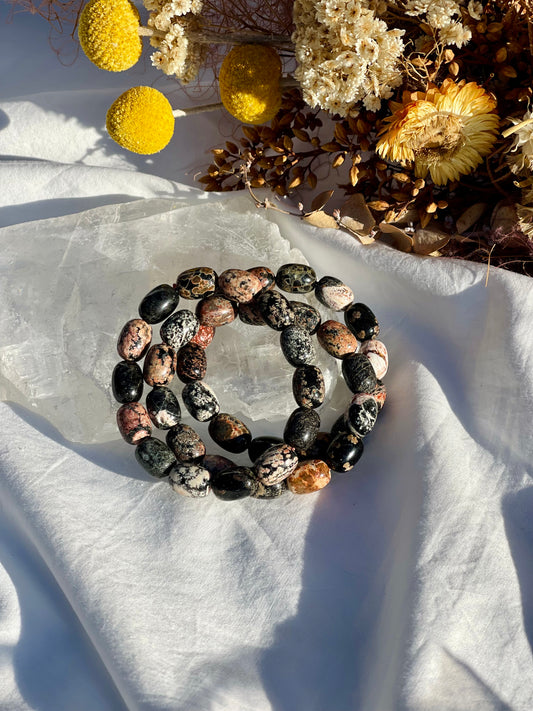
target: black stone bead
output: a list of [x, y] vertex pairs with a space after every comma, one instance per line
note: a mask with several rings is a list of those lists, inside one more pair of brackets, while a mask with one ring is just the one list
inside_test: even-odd
[[181, 418], [181, 409], [178, 401], [174, 393], [167, 386], [156, 387], [146, 396], [146, 408], [151, 419], [155, 426], [160, 429], [167, 430], [179, 423]]
[[328, 448], [325, 461], [332, 470], [338, 472], [346, 472], [355, 465], [362, 455], [364, 448], [363, 441], [353, 434], [338, 434], [332, 441]]
[[114, 398], [120, 403], [136, 402], [140, 400], [143, 390], [143, 375], [140, 367], [136, 362], [126, 361], [121, 361], [115, 366], [112, 376], [112, 389]]
[[313, 290], [316, 283], [316, 273], [310, 266], [302, 264], [286, 264], [278, 269], [276, 276], [276, 283], [278, 287], [284, 291], [291, 293], [307, 293]]
[[183, 389], [182, 394], [183, 402], [191, 415], [197, 420], [203, 422], [207, 421], [219, 413], [220, 407], [218, 400], [213, 390], [200, 381], [188, 383]]
[[173, 427], [167, 432], [166, 441], [178, 460], [184, 462], [199, 462], [204, 456], [206, 452], [205, 445], [196, 431], [189, 426], [183, 423], [179, 423]]
[[240, 499], [251, 495], [258, 486], [251, 469], [241, 466], [218, 473], [211, 476], [211, 488], [214, 494], [219, 498], [227, 501]]
[[189, 383], [201, 380], [205, 377], [207, 369], [207, 359], [205, 349], [195, 343], [188, 343], [179, 350], [177, 354], [176, 373], [182, 382]]
[[287, 491], [287, 481], [284, 480], [276, 484], [270, 485], [261, 484], [263, 483], [257, 481], [257, 486], [255, 490], [251, 495], [254, 498], [265, 500], [277, 499]]
[[349, 433], [348, 424], [347, 426], [346, 419], [344, 413], [336, 419], [331, 429], [331, 435], [333, 439], [339, 434], [345, 434]]
[[270, 290], [260, 293], [255, 300], [259, 310], [266, 324], [273, 329], [280, 331], [289, 326], [294, 322], [294, 313], [288, 301], [280, 292]]
[[268, 449], [273, 446], [284, 443], [282, 439], [274, 436], [260, 436], [251, 440], [251, 441], [248, 447], [248, 454], [251, 461], [254, 462]]
[[304, 365], [297, 368], [294, 372], [292, 383], [293, 395], [298, 405], [303, 408], [314, 408], [318, 407], [324, 402], [325, 394], [325, 385], [323, 375], [321, 371], [317, 366], [311, 365]]
[[317, 309], [311, 305], [304, 302], [290, 301], [289, 303], [294, 313], [294, 325], [298, 326], [302, 328], [312, 335], [316, 333], [321, 323], [321, 316]]
[[346, 414], [346, 422], [349, 429], [352, 433], [361, 438], [367, 435], [375, 425], [379, 410], [376, 400], [370, 395], [359, 395], [351, 404]]
[[164, 478], [176, 460], [175, 456], [166, 444], [158, 439], [150, 437], [147, 437], [138, 444], [135, 451], [135, 456], [140, 465], [151, 475], [158, 478]]
[[318, 414], [315, 410], [311, 409], [298, 408], [291, 413], [284, 430], [284, 441], [299, 450], [307, 450], [312, 444], [317, 436], [320, 425], [320, 418]]
[[220, 473], [230, 469], [233, 469], [238, 466], [232, 461], [220, 455], [210, 455], [206, 454], [201, 461], [202, 466], [209, 471], [212, 477]]
[[139, 313], [142, 319], [150, 324], [154, 324], [164, 320], [173, 312], [178, 305], [179, 301], [179, 295], [173, 287], [167, 284], [161, 284], [150, 291], [142, 300], [139, 306]]
[[369, 340], [377, 336], [380, 330], [376, 317], [369, 307], [361, 303], [353, 303], [345, 310], [344, 315], [345, 323], [359, 341], [364, 341]]
[[248, 447], [252, 438], [249, 430], [244, 423], [237, 418], [227, 413], [219, 413], [210, 420], [208, 430], [211, 437], [218, 445], [227, 451], [234, 453], [244, 452]]
[[325, 460], [327, 450], [333, 438], [331, 434], [326, 432], [318, 432], [316, 438], [310, 447], [306, 450], [301, 450], [297, 451], [298, 456], [301, 461], [316, 459]]
[[292, 366], [296, 367], [310, 363], [315, 359], [316, 355], [310, 336], [306, 331], [295, 325], [287, 326], [281, 333], [280, 338], [281, 349], [286, 359]]
[[265, 321], [254, 298], [252, 301], [244, 304], [239, 304], [238, 310], [239, 312], [239, 317], [242, 322], [248, 325], [261, 326], [265, 325]]
[[196, 316], [189, 309], [183, 309], [176, 312], [163, 323], [160, 328], [160, 334], [162, 341], [170, 346], [176, 351], [189, 342], [197, 333], [200, 327], [200, 323]]
[[367, 356], [361, 353], [352, 353], [343, 358], [342, 363], [342, 372], [347, 385], [353, 393], [370, 393], [375, 389], [377, 381], [374, 369], [370, 361]]

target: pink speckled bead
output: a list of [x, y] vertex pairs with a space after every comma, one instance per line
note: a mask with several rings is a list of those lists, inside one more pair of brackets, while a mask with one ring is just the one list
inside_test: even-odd
[[382, 379], [388, 371], [388, 354], [387, 349], [383, 342], [375, 339], [371, 339], [363, 342], [361, 345], [360, 351], [368, 357], [373, 367], [378, 379]]
[[125, 324], [120, 334], [117, 344], [117, 350], [120, 357], [127, 361], [138, 361], [144, 356], [151, 342], [152, 336], [152, 327], [142, 319], [132, 319]]
[[142, 404], [138, 402], [130, 402], [122, 405], [117, 412], [117, 424], [120, 432], [125, 441], [131, 444], [136, 444], [145, 438], [150, 436], [152, 430], [150, 418], [146, 410]]

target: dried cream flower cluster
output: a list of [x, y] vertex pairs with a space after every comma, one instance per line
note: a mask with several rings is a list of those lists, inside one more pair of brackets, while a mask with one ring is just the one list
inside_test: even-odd
[[[460, 48], [469, 42], [472, 37], [471, 30], [463, 25], [459, 19], [461, 15], [461, 3], [456, 0], [405, 0], [404, 11], [408, 15], [422, 18], [435, 32], [438, 40], [443, 46], [454, 45]], [[480, 16], [480, 3], [470, 0], [468, 10], [472, 17]]]
[[144, 4], [150, 15], [147, 23], [150, 28], [159, 31], [150, 38], [150, 43], [158, 49], [151, 57], [153, 66], [161, 69], [165, 74], [174, 75], [183, 83], [188, 83], [195, 79], [204, 60], [207, 50], [207, 45], [196, 42], [191, 38], [192, 33], [198, 33], [201, 29], [201, 21], [199, 16], [202, 8], [202, 0], [171, 0], [167, 2], [163, 0], [144, 0]]
[[368, 110], [379, 110], [382, 99], [390, 98], [394, 88], [402, 83], [403, 77], [398, 68], [398, 61], [404, 49], [402, 38], [404, 31], [399, 29], [390, 30], [385, 22], [376, 16], [376, 12], [385, 10], [376, 3], [372, 5], [366, 0], [295, 0], [293, 12], [295, 31], [292, 36], [295, 47], [295, 55], [298, 65], [294, 75], [301, 85], [304, 99], [310, 106], [318, 106], [333, 113], [343, 116], [356, 112], [354, 105], [362, 100]]
[[525, 177], [533, 177], [533, 111], [527, 111], [521, 119], [510, 118], [514, 126], [504, 132], [503, 136], [514, 135], [514, 142], [508, 160], [512, 170], [516, 173], [523, 173]]

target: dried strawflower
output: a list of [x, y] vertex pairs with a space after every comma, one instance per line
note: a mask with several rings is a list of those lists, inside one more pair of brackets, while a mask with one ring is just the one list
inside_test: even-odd
[[106, 123], [107, 129], [111, 137], [120, 145], [130, 151], [141, 154], [152, 154], [160, 151], [168, 144], [172, 137], [175, 123], [171, 105], [165, 96], [157, 90], [147, 86], [138, 86], [128, 90], [118, 97], [107, 112]]
[[128, 0], [90, 0], [84, 8], [80, 18], [78, 32], [81, 46], [90, 61], [100, 68], [105, 70], [117, 72], [126, 70], [133, 66], [139, 60], [142, 50], [142, 43], [138, 31], [140, 21], [139, 14], [135, 6]]
[[457, 84], [447, 79], [440, 88], [432, 86], [426, 93], [406, 94], [402, 103], [391, 102], [393, 114], [385, 119], [386, 125], [382, 130], [376, 151], [383, 157], [406, 165], [414, 163], [416, 176], [423, 178], [429, 172], [434, 183], [440, 186], [468, 174], [482, 162], [483, 157], [490, 153], [497, 137], [499, 118], [495, 112], [496, 100], [475, 82], [466, 83], [462, 81]]
[[233, 48], [224, 59], [220, 69], [219, 82], [221, 100], [228, 112], [243, 123], [260, 124], [273, 118], [279, 109], [281, 104], [280, 80], [281, 76], [281, 61], [276, 51], [272, 47], [257, 45], [241, 45]]

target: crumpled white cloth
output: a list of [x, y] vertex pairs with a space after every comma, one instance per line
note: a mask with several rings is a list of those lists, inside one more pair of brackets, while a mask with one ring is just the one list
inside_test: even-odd
[[[132, 449], [118, 438], [98, 445], [73, 444], [63, 438], [38, 411], [1, 403], [0, 476], [0, 708], [12, 711], [295, 711], [530, 711], [533, 705], [533, 516], [531, 415], [533, 408], [533, 284], [530, 279], [492, 269], [485, 287], [486, 269], [478, 265], [404, 255], [380, 245], [365, 248], [343, 233], [317, 230], [279, 214], [261, 212], [258, 219], [276, 221], [283, 236], [303, 252], [319, 274], [332, 274], [345, 280], [377, 313], [392, 362], [387, 378], [388, 400], [358, 466], [315, 496], [287, 496], [272, 502], [249, 500], [228, 504], [211, 497], [200, 502], [184, 499], [136, 468]], [[126, 198], [198, 199], [164, 176], [159, 178], [112, 163], [75, 165], [62, 157], [59, 138], [55, 159], [0, 162], [5, 225], [115, 203], [127, 180], [136, 188]], [[26, 98], [27, 110], [18, 129], [25, 138], [14, 154], [43, 159], [29, 139], [34, 99]], [[51, 129], [70, 120], [51, 111], [45, 122], [33, 127], [43, 141]], [[7, 117], [20, 108], [17, 96], [0, 104]], [[225, 205], [242, 213], [242, 197], [228, 197]], [[28, 235], [44, 226], [36, 221], [27, 223]], [[24, 188], [31, 190], [30, 204], [24, 203]], [[0, 242], [13, 232], [0, 230]], [[78, 137], [89, 140], [86, 126]]]

